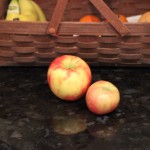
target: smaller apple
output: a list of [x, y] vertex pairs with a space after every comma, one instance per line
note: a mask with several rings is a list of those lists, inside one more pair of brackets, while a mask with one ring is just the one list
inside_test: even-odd
[[89, 66], [84, 60], [77, 56], [69, 55], [63, 55], [58, 57], [52, 61], [50, 67], [49, 65], [47, 76], [48, 83], [51, 90], [56, 96], [63, 100], [72, 101], [79, 100], [86, 92], [91, 83], [92, 73], [91, 75], [91, 70]]
[[104, 80], [100, 80], [92, 84], [88, 89], [86, 95], [86, 103], [89, 110], [94, 113], [97, 114], [103, 115], [111, 112], [117, 108], [119, 104], [120, 100], [120, 94], [118, 89], [115, 85], [110, 82]]

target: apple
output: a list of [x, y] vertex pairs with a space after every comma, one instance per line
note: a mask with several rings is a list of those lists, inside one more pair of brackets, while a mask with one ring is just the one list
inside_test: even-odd
[[86, 95], [86, 102], [88, 109], [92, 112], [96, 114], [101, 115], [107, 114], [111, 112], [117, 108], [119, 104], [120, 100], [120, 93], [118, 89], [115, 85], [108, 81], [102, 80], [101, 80], [94, 82], [88, 89]]
[[70, 101], [75, 101], [80, 99], [86, 92], [91, 83], [92, 76], [90, 67], [89, 66], [84, 60], [77, 56], [69, 55], [62, 55], [53, 60], [50, 65], [48, 69], [47, 78], [49, 86], [52, 92], [58, 97], [63, 100]]

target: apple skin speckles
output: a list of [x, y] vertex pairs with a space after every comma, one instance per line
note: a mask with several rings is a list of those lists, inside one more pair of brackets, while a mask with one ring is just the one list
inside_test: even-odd
[[88, 65], [84, 60], [79, 57], [70, 55], [63, 55], [59, 57], [58, 57], [54, 60], [51, 63], [51, 64], [48, 69], [47, 78], [49, 86], [52, 92], [58, 97], [62, 100], [73, 101], [79, 100], [86, 92], [91, 83], [92, 76], [90, 67]]
[[118, 88], [116, 86], [109, 82], [107, 81], [101, 80], [92, 84], [88, 89], [86, 95], [86, 102], [87, 106], [91, 112], [96, 113], [94, 114], [99, 114], [103, 115], [109, 113], [113, 111], [118, 107], [120, 100], [120, 94]]

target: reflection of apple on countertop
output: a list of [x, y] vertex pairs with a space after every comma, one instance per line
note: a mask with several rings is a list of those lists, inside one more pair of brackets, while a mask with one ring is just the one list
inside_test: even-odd
[[79, 133], [85, 131], [87, 128], [87, 118], [85, 113], [77, 112], [73, 110], [72, 110], [71, 114], [68, 110], [70, 109], [65, 110], [67, 109], [61, 109], [63, 110], [59, 110], [59, 112], [56, 112], [51, 119], [52, 123], [52, 127], [54, 131], [55, 132], [59, 134], [66, 135], [70, 135]]
[[120, 127], [121, 129], [124, 123], [125, 125], [126, 120], [124, 119], [118, 119], [114, 121], [113, 121], [109, 119], [110, 120], [106, 122], [108, 123], [95, 122], [97, 123], [91, 125], [87, 127], [87, 129], [90, 134], [91, 135], [95, 137], [102, 138], [107, 138], [114, 137], [117, 133], [119, 129], [120, 131]]

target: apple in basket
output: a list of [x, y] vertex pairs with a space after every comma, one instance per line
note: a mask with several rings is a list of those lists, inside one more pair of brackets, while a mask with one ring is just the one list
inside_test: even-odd
[[92, 84], [88, 89], [86, 95], [86, 102], [87, 106], [92, 113], [103, 115], [109, 113], [116, 109], [119, 104], [120, 100], [120, 93], [118, 89], [115, 85], [108, 81], [103, 80], [99, 80]]
[[50, 65], [48, 69], [47, 76], [48, 83], [51, 90], [56, 96], [63, 100], [72, 101], [79, 100], [86, 92], [91, 83], [91, 77], [92, 79], [91, 70], [89, 66], [84, 60], [77, 56], [69, 55], [62, 55], [53, 60]]

